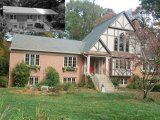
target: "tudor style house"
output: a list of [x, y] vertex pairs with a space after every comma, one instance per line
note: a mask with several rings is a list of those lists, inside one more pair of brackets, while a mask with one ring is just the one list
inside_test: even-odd
[[73, 83], [77, 83], [82, 80], [84, 75], [90, 75], [97, 89], [102, 90], [102, 86], [104, 88], [103, 91], [104, 92], [114, 91], [114, 87], [110, 79], [117, 78], [121, 86], [126, 86], [130, 81], [133, 72], [132, 65], [133, 67], [132, 56], [135, 54], [132, 46], [130, 43], [135, 39], [126, 37], [128, 31], [133, 31], [134, 33], [134, 28], [126, 14], [122, 12], [103, 22], [95, 27], [90, 34], [89, 34], [81, 41], [63, 39], [59, 39], [43, 37], [25, 35], [15, 34], [12, 41], [10, 56], [10, 72], [9, 85], [11, 86], [13, 83], [12, 75], [12, 71], [16, 64], [23, 61], [27, 64], [33, 66], [40, 65], [40, 70], [38, 71], [32, 70], [30, 76], [29, 85], [34, 85], [44, 80], [45, 80], [45, 76], [46, 68], [50, 66], [54, 67], [58, 72], [60, 76], [61, 83], [69, 82]]
[[52, 27], [50, 21], [53, 21], [55, 16], [55, 15], [59, 14], [54, 11], [50, 9], [31, 8], [23, 7], [6, 6], [3, 6], [3, 9], [4, 15], [6, 18], [7, 19], [9, 28], [14, 32], [18, 32], [16, 33], [22, 32], [26, 30], [37, 29], [45, 31], [50, 31]]

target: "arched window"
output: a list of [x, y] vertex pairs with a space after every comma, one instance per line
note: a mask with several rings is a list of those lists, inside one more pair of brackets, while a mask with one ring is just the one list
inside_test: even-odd
[[118, 51], [118, 38], [116, 37], [114, 41], [114, 50], [117, 51]]
[[124, 51], [124, 44], [125, 40], [124, 33], [122, 33], [120, 34], [119, 43], [119, 51]]

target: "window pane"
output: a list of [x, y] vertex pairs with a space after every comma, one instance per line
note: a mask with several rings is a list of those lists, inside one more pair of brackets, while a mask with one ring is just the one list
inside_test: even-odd
[[68, 78], [68, 82], [71, 83], [71, 78]]
[[72, 83], [75, 83], [75, 78], [72, 78]]
[[120, 42], [119, 45], [119, 51], [124, 51], [124, 33], [123, 33], [119, 35], [121, 36], [120, 37], [119, 42]]
[[126, 79], [124, 79], [124, 84], [127, 84], [128, 82], [128, 80]]
[[72, 61], [72, 57], [69, 57], [69, 66], [72, 67], [73, 67]]
[[68, 66], [67, 63], [67, 57], [64, 57], [64, 66]]
[[34, 63], [35, 55], [33, 54], [31, 54], [31, 60], [30, 64], [33, 65], [34, 65]]
[[38, 81], [38, 77], [35, 77], [35, 85], [39, 83]]
[[29, 64], [29, 54], [26, 54], [25, 59], [25, 63], [28, 64]]
[[39, 55], [36, 55], [36, 65], [39, 65]]
[[116, 60], [116, 66], [115, 64], [116, 68], [119, 68], [119, 60]]
[[126, 44], [126, 52], [129, 52], [129, 41], [127, 39]]
[[32, 85], [33, 85], [33, 77], [30, 77], [30, 81], [29, 84]]
[[116, 52], [118, 49], [118, 38], [115, 38], [114, 49]]
[[73, 67], [76, 67], [76, 57], [73, 57]]
[[130, 69], [130, 61], [127, 61], [127, 69]]

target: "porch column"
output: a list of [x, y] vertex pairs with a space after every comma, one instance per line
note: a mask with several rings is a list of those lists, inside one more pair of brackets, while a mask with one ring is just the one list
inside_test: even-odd
[[107, 56], [106, 59], [106, 75], [109, 76], [109, 60], [108, 62], [109, 58]]
[[88, 55], [87, 58], [87, 74], [90, 74], [90, 55]]

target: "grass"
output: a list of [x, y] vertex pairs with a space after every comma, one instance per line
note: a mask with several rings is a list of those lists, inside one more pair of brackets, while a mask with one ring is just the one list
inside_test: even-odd
[[[133, 97], [128, 94], [122, 93], [107, 94], [90, 92], [80, 91], [78, 91], [72, 94], [49, 95], [36, 95], [30, 94], [32, 95], [15, 94], [10, 92], [11, 90], [15, 90], [15, 88], [8, 88], [6, 89], [0, 89], [0, 116], [0, 120], [30, 120], [28, 119], [37, 120], [46, 120], [50, 118], [49, 120], [160, 120], [160, 102], [147, 102], [137, 98]], [[41, 119], [37, 119], [39, 118], [34, 116], [41, 116], [39, 115], [46, 116], [48, 117]], [[3, 118], [1, 118], [2, 115]]]

